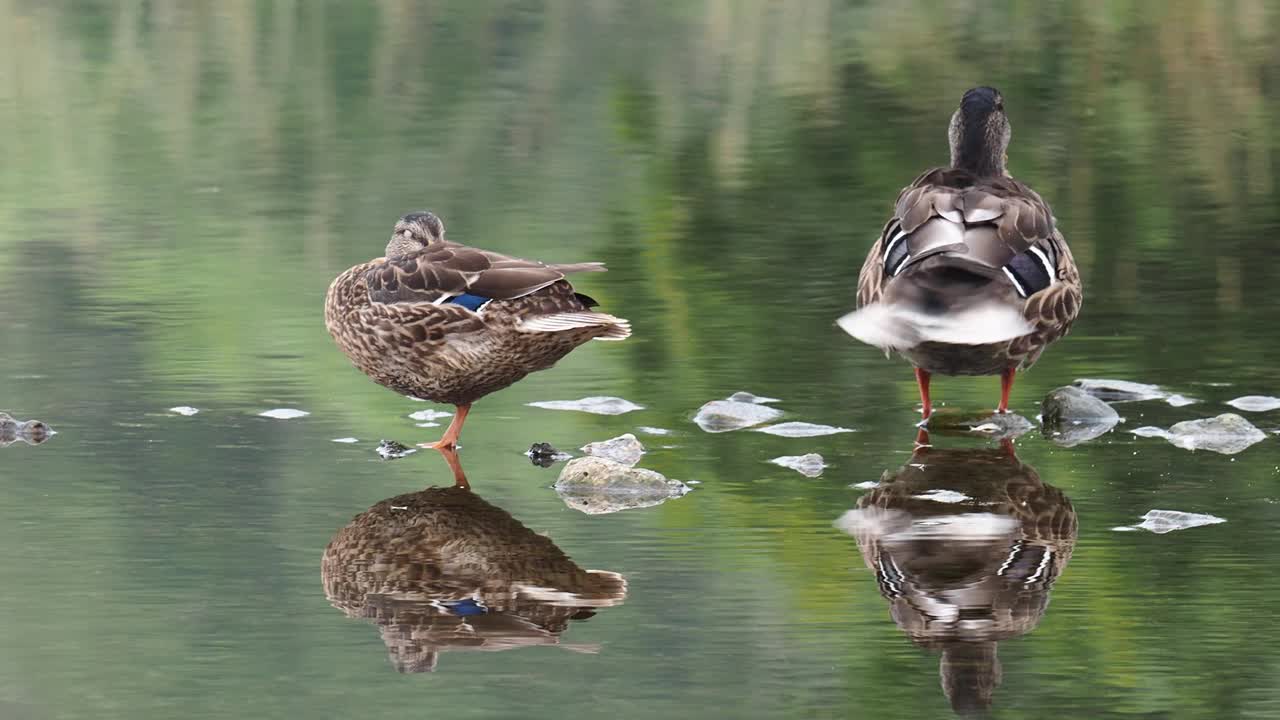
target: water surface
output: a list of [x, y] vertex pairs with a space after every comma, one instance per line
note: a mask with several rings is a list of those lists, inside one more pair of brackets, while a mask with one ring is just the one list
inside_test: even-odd
[[[178, 4], [7, 0], [0, 12], [0, 336], [0, 411], [48, 422], [59, 433], [46, 443], [1, 448], [0, 715], [31, 718], [401, 717], [408, 708], [454, 717], [942, 717], [989, 702], [996, 717], [1280, 718], [1280, 631], [1274, 617], [1280, 461], [1273, 438], [1234, 456], [1186, 451], [1127, 430], [1220, 414], [1237, 395], [1278, 395], [1274, 239], [1279, 229], [1276, 15], [1257, 1], [1148, 5], [1010, 2], [984, 8], [891, 2], [846, 3], [406, 2]], [[393, 599], [354, 619], [321, 579], [321, 557], [342, 528], [381, 501], [452, 483], [448, 467], [432, 452], [382, 462], [376, 442], [434, 440], [407, 415], [429, 407], [384, 391], [350, 367], [323, 331], [322, 293], [338, 271], [380, 253], [396, 216], [423, 207], [440, 213], [455, 240], [553, 261], [606, 260], [612, 272], [582, 278], [581, 288], [636, 328], [629, 342], [586, 346], [556, 367], [476, 404], [461, 454], [476, 497], [509, 534], [454, 529], [480, 559], [528, 562], [539, 535], [580, 569], [621, 574], [626, 596], [586, 606], [525, 589], [525, 603], [443, 601], [398, 617]], [[1014, 388], [1014, 410], [1033, 418], [1044, 392], [1082, 376], [1154, 382], [1200, 401], [1177, 409], [1159, 400], [1117, 405], [1126, 422], [1097, 441], [1063, 449], [1033, 432], [1015, 442], [1016, 460], [983, 439], [934, 438], [946, 461], [912, 459], [916, 394], [909, 369], [842, 335], [833, 321], [852, 306], [855, 275], [899, 188], [945, 158], [945, 122], [964, 88], [982, 82], [1002, 88], [1014, 128], [1011, 169], [1050, 201], [1080, 263], [1087, 296], [1080, 322]], [[644, 466], [696, 484], [694, 492], [656, 507], [592, 516], [568, 508], [522, 452], [536, 441], [571, 450], [644, 425], [675, 431], [648, 437]], [[788, 419], [857, 429], [813, 439], [702, 431], [689, 420], [700, 404], [742, 390], [777, 398]], [[898, 491], [854, 489], [886, 474], [916, 482], [933, 461], [970, 485], [953, 512]], [[849, 525], [849, 512], [891, 509], [900, 523], [942, 516], [968, 540], [942, 543]], [[1161, 535], [1112, 531], [1154, 508], [1213, 514], [1228, 522]], [[612, 417], [531, 408], [526, 402], [618, 395], [646, 409]], [[937, 400], [977, 409], [997, 400], [997, 379], [941, 379]], [[487, 652], [413, 631], [426, 621], [493, 630]], [[818, 451], [831, 466], [813, 479], [767, 461]], [[1037, 532], [1011, 497], [1058, 518]], [[311, 413], [288, 421], [257, 416], [272, 407]], [[1244, 413], [1268, 433], [1280, 425], [1274, 413]]]

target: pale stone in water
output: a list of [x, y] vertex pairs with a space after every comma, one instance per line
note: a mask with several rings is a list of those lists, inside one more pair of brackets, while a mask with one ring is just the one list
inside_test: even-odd
[[645, 452], [645, 448], [633, 434], [628, 433], [611, 439], [587, 444], [581, 448], [585, 455], [604, 458], [629, 466], [633, 466], [640, 461]]
[[1267, 412], [1280, 408], [1280, 398], [1267, 396], [1251, 395], [1236, 398], [1228, 402], [1227, 404], [1239, 410], [1251, 412]]
[[431, 409], [419, 411], [408, 414], [409, 418], [416, 421], [433, 421], [442, 418], [451, 417], [453, 413]]
[[169, 408], [169, 412], [184, 416], [191, 416], [195, 415], [200, 411], [196, 408], [188, 406], [178, 406], [176, 407]]
[[1075, 386], [1064, 386], [1050, 391], [1042, 402], [1041, 422], [1047, 437], [1057, 445], [1071, 447], [1093, 439], [1111, 430], [1121, 419], [1117, 412], [1107, 403]]
[[814, 437], [842, 433], [853, 432], [853, 429], [803, 422], [787, 422], [754, 429], [755, 431], [783, 437]]
[[1224, 518], [1217, 517], [1213, 515], [1154, 509], [1144, 515], [1141, 523], [1135, 525], [1133, 529], [1144, 529], [1157, 534], [1164, 534], [1175, 530], [1179, 530], [1226, 522]]
[[1143, 426], [1132, 430], [1130, 432], [1140, 437], [1157, 437], [1168, 438], [1168, 432], [1162, 428], [1151, 426]]
[[671, 480], [652, 470], [632, 467], [600, 457], [587, 456], [570, 460], [562, 470], [554, 487], [566, 505], [588, 514], [602, 514], [657, 505], [669, 499], [682, 496], [692, 490], [689, 486], [677, 480]]
[[714, 433], [725, 432], [742, 429], [769, 422], [782, 416], [781, 411], [766, 405], [726, 400], [716, 400], [704, 404], [697, 412], [693, 420], [703, 431]]
[[277, 419], [293, 419], [308, 416], [310, 412], [289, 408], [276, 408], [259, 413], [259, 416]]
[[1168, 430], [1167, 439], [1177, 447], [1190, 450], [1208, 450], [1224, 454], [1235, 454], [1266, 438], [1265, 434], [1242, 417], [1232, 413], [1225, 413], [1213, 418], [1186, 421], [1175, 424]]
[[575, 400], [540, 401], [528, 403], [529, 406], [545, 409], [560, 410], [571, 410], [603, 415], [618, 415], [637, 410], [642, 410], [644, 407], [621, 398], [606, 396], [593, 396]]
[[794, 456], [783, 456], [772, 459], [771, 463], [796, 471], [807, 477], [819, 477], [826, 468], [825, 459], [818, 453], [809, 453], [804, 455]]

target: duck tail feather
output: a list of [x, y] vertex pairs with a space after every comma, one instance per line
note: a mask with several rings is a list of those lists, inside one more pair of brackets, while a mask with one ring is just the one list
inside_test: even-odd
[[523, 320], [518, 327], [521, 332], [559, 332], [581, 328], [599, 328], [604, 331], [594, 339], [604, 340], [623, 340], [631, 335], [630, 321], [604, 313], [592, 312], [569, 312], [534, 317]]

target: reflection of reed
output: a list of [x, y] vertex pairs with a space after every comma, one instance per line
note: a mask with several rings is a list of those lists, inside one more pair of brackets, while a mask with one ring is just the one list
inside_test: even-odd
[[940, 672], [944, 691], [957, 713], [979, 712], [989, 708], [1002, 674], [996, 646], [999, 641], [1024, 635], [1036, 627], [1048, 606], [1050, 589], [1068, 563], [1077, 536], [1077, 518], [1069, 499], [1060, 491], [1043, 483], [1033, 468], [1019, 461], [1008, 444], [1006, 449], [939, 449], [922, 446], [896, 475], [887, 473], [880, 487], [863, 496], [841, 522], [856, 538], [867, 566], [874, 571], [895, 623], [918, 645], [941, 652]]
[[[626, 581], [619, 573], [581, 569], [548, 538], [531, 531], [507, 513], [465, 488], [433, 488], [384, 500], [357, 516], [331, 539], [322, 560], [322, 580], [329, 602], [349, 616], [372, 620], [378, 627], [393, 664], [401, 672], [434, 671], [439, 652], [447, 650], [503, 650], [536, 645], [557, 645], [570, 621], [590, 618], [596, 609], [620, 604], [626, 597]], [[565, 646], [575, 650], [594, 651], [591, 646]]]

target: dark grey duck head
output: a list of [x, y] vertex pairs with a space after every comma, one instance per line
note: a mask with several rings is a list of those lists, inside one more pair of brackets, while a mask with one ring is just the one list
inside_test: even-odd
[[981, 178], [1006, 175], [1007, 148], [1011, 137], [1011, 126], [1004, 111], [1003, 96], [995, 88], [983, 86], [971, 89], [964, 94], [960, 106], [952, 116], [949, 135], [952, 168], [968, 170]]

